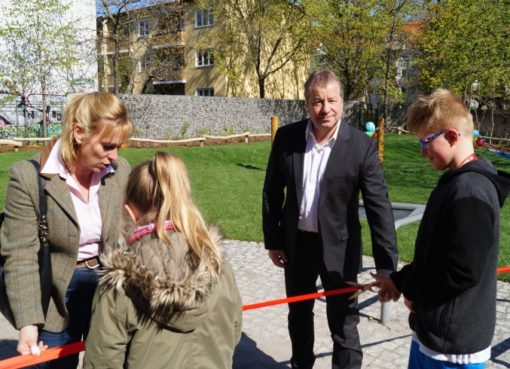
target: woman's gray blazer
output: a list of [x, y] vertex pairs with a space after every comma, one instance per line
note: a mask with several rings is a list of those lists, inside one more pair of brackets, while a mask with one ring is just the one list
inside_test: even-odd
[[[59, 332], [65, 329], [68, 323], [68, 315], [64, 301], [65, 295], [76, 266], [79, 243], [79, 226], [69, 190], [64, 180], [57, 175], [46, 177], [47, 215], [49, 230], [48, 239], [52, 246], [51, 253], [53, 276], [53, 286], [52, 295], [46, 319], [44, 319], [41, 304], [37, 254], [39, 247], [37, 214], [39, 210], [38, 183], [34, 166], [28, 161], [21, 161], [14, 164], [9, 171], [10, 180], [7, 188], [5, 206], [5, 219], [0, 232], [1, 254], [6, 258], [5, 275], [9, 300], [14, 314], [17, 329], [27, 325], [37, 324], [52, 332]], [[102, 238], [104, 247], [116, 242], [118, 238], [124, 192], [130, 168], [126, 160], [119, 157], [117, 171], [103, 178], [99, 192], [99, 202], [102, 221]], [[40, 160], [42, 168], [52, 147], [47, 147], [33, 159]]]

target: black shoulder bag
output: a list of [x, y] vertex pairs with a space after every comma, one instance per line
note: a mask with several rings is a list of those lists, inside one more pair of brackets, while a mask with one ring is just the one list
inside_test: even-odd
[[[52, 284], [52, 269], [50, 248], [51, 247], [47, 239], [48, 227], [46, 216], [47, 212], [47, 202], [46, 195], [44, 191], [45, 182], [42, 176], [39, 174], [40, 166], [38, 162], [34, 160], [30, 160], [36, 169], [39, 187], [39, 206], [38, 229], [38, 235], [40, 242], [40, 248], [38, 253], [39, 269], [41, 289], [41, 303], [45, 318], [47, 313], [51, 296]], [[15, 327], [15, 322], [12, 310], [9, 303], [6, 290], [5, 279], [4, 262], [2, 257], [0, 268], [0, 311], [10, 324]], [[3, 222], [4, 214], [0, 213], [0, 228]]]

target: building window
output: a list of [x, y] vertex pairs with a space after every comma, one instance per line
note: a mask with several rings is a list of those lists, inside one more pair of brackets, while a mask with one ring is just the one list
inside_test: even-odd
[[179, 31], [179, 32], [184, 30], [185, 25], [185, 21], [181, 16], [177, 22], [177, 31]]
[[214, 88], [197, 88], [196, 91], [196, 96], [207, 96], [209, 97], [214, 96]]
[[176, 69], [180, 69], [184, 67], [185, 65], [185, 60], [183, 55], [181, 54], [177, 54], [174, 56], [175, 64], [174, 70]]
[[214, 22], [213, 14], [212, 9], [196, 9], [195, 14], [195, 28], [206, 27], [208, 27], [213, 26]]
[[124, 38], [129, 38], [129, 34], [130, 32], [129, 28], [129, 24], [124, 24], [126, 25], [121, 26], [121, 33]]
[[206, 49], [198, 51], [197, 50], [196, 57], [196, 66], [199, 67], [206, 67], [213, 66], [214, 64], [213, 52], [212, 49]]
[[149, 35], [150, 29], [150, 25], [148, 20], [142, 20], [139, 22], [139, 26], [138, 28], [139, 32], [138, 33], [140, 37], [146, 37]]
[[140, 73], [150, 68], [151, 66], [151, 57], [149, 54], [148, 56], [144, 56], [138, 63], [138, 72], [140, 72]]

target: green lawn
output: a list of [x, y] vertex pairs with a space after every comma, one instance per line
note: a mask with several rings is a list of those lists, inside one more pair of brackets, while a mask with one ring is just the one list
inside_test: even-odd
[[[179, 155], [187, 164], [192, 183], [195, 199], [209, 222], [218, 225], [226, 238], [232, 239], [262, 241], [261, 218], [261, 192], [270, 145], [269, 141], [257, 143], [199, 147], [177, 147], [165, 149], [122, 149], [121, 154], [133, 165], [151, 157], [156, 150], [168, 151]], [[431, 169], [426, 159], [418, 156], [420, 147], [415, 137], [407, 136], [386, 135], [384, 171], [389, 187], [390, 199], [395, 202], [404, 202], [424, 204], [441, 173]], [[31, 157], [35, 151], [21, 151], [0, 154], [0, 207], [3, 208], [8, 166], [13, 162]], [[500, 265], [510, 265], [510, 204], [509, 200], [501, 212], [501, 242]], [[401, 227], [398, 231], [398, 244], [402, 260], [408, 261], [412, 258], [415, 238], [417, 230], [417, 224]], [[500, 169], [510, 172], [510, 160], [495, 155], [485, 150], [479, 150], [478, 154], [491, 160]], [[370, 254], [370, 239], [366, 222], [363, 222], [364, 227], [365, 253]]]

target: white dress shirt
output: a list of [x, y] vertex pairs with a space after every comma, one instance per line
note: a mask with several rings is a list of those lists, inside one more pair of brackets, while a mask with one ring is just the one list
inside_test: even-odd
[[300, 205], [300, 211], [298, 223], [298, 229], [309, 232], [318, 232], [318, 210], [320, 194], [320, 188], [325, 170], [328, 162], [331, 151], [336, 141], [340, 122], [336, 125], [335, 132], [329, 140], [322, 144], [317, 143], [312, 127], [312, 122], [309, 121], [305, 132], [306, 138], [306, 148], [304, 156], [303, 171], [303, 180], [302, 184], [303, 194]]

